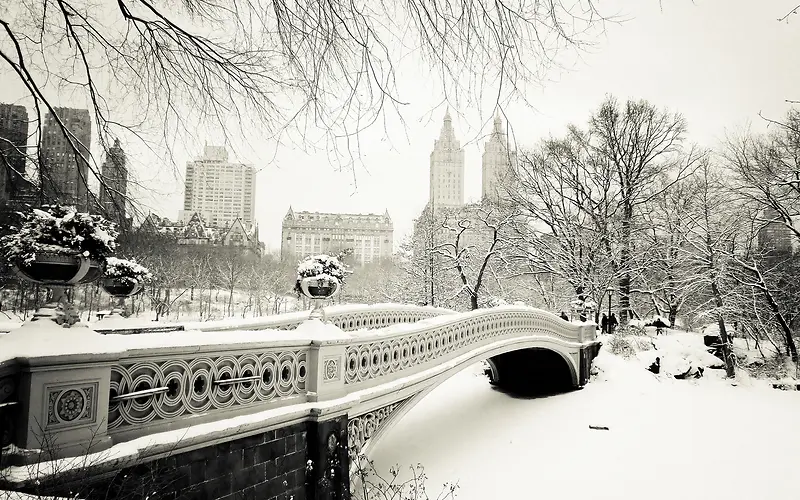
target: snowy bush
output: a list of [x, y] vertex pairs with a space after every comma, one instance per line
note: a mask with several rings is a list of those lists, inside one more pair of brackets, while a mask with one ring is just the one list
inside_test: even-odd
[[152, 279], [152, 275], [148, 269], [138, 263], [134, 260], [127, 260], [114, 257], [107, 257], [107, 266], [103, 277], [108, 278], [113, 278], [125, 284], [143, 284]]
[[35, 260], [37, 252], [45, 252], [70, 255], [78, 254], [94, 259], [101, 260], [114, 252], [118, 233], [114, 224], [99, 216], [77, 212], [75, 208], [56, 205], [45, 206], [40, 209], [34, 209], [29, 213], [21, 214], [22, 222], [19, 228], [11, 227], [14, 232], [0, 239], [3, 257], [10, 263], [29, 264]]
[[338, 258], [325, 254], [311, 256], [300, 262], [297, 268], [297, 277], [295, 287], [296, 293], [303, 293], [300, 285], [302, 278], [313, 277], [328, 278], [338, 281], [340, 285], [344, 285], [346, 273], [346, 267]]
[[626, 358], [633, 358], [636, 354], [636, 350], [630, 341], [626, 337], [615, 334], [608, 343], [608, 347], [611, 353]]
[[637, 325], [630, 325], [618, 327], [614, 330], [614, 334], [620, 336], [645, 336], [646, 332], [644, 328]]
[[630, 340], [634, 348], [638, 351], [647, 351], [655, 349], [655, 347], [651, 338], [647, 337], [633, 336]]

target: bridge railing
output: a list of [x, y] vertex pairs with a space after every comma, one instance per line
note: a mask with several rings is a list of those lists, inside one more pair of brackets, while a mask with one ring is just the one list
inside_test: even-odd
[[445, 363], [466, 351], [500, 341], [526, 336], [537, 336], [556, 338], [568, 344], [580, 344], [594, 340], [595, 325], [586, 323], [569, 323], [548, 312], [525, 307], [510, 306], [501, 308], [483, 309], [453, 316], [444, 316], [414, 324], [397, 326], [360, 334], [347, 344], [345, 352], [344, 384], [355, 388], [379, 384], [422, 371], [434, 365]]
[[[85, 328], [61, 329], [28, 323], [30, 339], [37, 339], [37, 349], [19, 353], [0, 367], [22, 380], [18, 393], [22, 415], [15, 445], [25, 448], [40, 448], [43, 434], [56, 435], [62, 457], [86, 452], [87, 448], [99, 449], [155, 433], [259, 413], [284, 411], [282, 418], [304, 418], [311, 405], [338, 400], [353, 393], [401, 379], [440, 364], [451, 362], [459, 355], [496, 343], [537, 335], [570, 346], [579, 346], [594, 339], [594, 324], [570, 324], [549, 313], [522, 307], [507, 307], [452, 314], [429, 308], [426, 312], [412, 306], [393, 305], [383, 310], [372, 307], [362, 311], [351, 307], [352, 317], [344, 309], [331, 316], [335, 323], [303, 322], [295, 331], [257, 330], [267, 323], [250, 323], [251, 330], [232, 331], [232, 325], [216, 325], [219, 330], [154, 333], [147, 335], [99, 335]], [[392, 326], [370, 330], [386, 322]], [[428, 314], [434, 317], [412, 323]], [[60, 337], [63, 347], [53, 345]], [[27, 349], [24, 341], [16, 347]]]
[[[399, 304], [345, 304], [325, 308], [328, 321], [345, 331], [379, 328], [401, 323], [410, 323], [437, 316], [457, 313], [449, 309]], [[289, 330], [294, 329], [308, 319], [309, 312], [305, 310], [281, 314], [247, 319], [234, 318], [201, 322], [187, 322], [162, 324], [153, 326], [147, 325], [131, 327], [118, 323], [114, 326], [104, 327], [101, 320], [94, 329], [103, 334], [136, 334], [191, 330], [208, 331], [255, 330]]]

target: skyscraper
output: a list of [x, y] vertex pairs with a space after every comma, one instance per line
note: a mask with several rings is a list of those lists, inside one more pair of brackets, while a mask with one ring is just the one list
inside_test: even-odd
[[206, 146], [203, 157], [187, 163], [185, 182], [184, 209], [181, 218], [187, 223], [194, 213], [198, 213], [208, 225], [221, 227], [232, 224], [235, 219], [239, 218], [248, 230], [253, 227], [254, 219], [255, 193], [255, 169], [249, 165], [228, 162], [228, 153], [224, 147]]
[[494, 120], [494, 128], [486, 144], [482, 159], [482, 198], [493, 203], [502, 203], [508, 201], [509, 195], [507, 190], [508, 184], [511, 180], [511, 167], [515, 162], [515, 152], [509, 152], [507, 136], [503, 128], [502, 121], [498, 113]]
[[116, 139], [113, 146], [107, 151], [106, 158], [101, 167], [102, 184], [100, 188], [100, 205], [102, 213], [105, 217], [123, 227], [127, 225], [126, 216], [127, 171], [125, 151], [121, 148], [119, 139]]
[[430, 155], [430, 191], [429, 202], [434, 208], [445, 207], [456, 207], [464, 205], [464, 152], [455, 136], [451, 117], [448, 109], [445, 115], [439, 139], [435, 141], [434, 148]]
[[40, 171], [43, 195], [46, 201], [75, 206], [80, 211], [88, 211], [90, 206], [90, 193], [87, 186], [88, 176], [88, 161], [91, 142], [91, 124], [89, 111], [85, 109], [55, 108], [56, 116], [70, 133], [66, 135], [55, 117], [51, 113], [47, 113], [42, 131]]
[[793, 250], [793, 243], [792, 245], [793, 234], [791, 230], [785, 223], [782, 215], [772, 207], [768, 207], [763, 211], [762, 218], [764, 225], [758, 230], [757, 237], [759, 250], [763, 252], [768, 258], [775, 259], [784, 258], [791, 255]]
[[25, 173], [27, 136], [28, 128], [28, 119], [26, 107], [8, 104], [0, 104], [0, 203], [7, 201], [16, 195], [21, 181]]

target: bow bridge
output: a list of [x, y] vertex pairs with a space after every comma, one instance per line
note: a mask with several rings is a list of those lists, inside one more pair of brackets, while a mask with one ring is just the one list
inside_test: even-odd
[[593, 323], [570, 323], [542, 310], [513, 306], [458, 313], [442, 309], [389, 305], [329, 307], [330, 324], [287, 315], [248, 321], [174, 325], [173, 331], [103, 329], [101, 334], [84, 327], [60, 328], [47, 320], [28, 324], [0, 338], [0, 398], [11, 452], [2, 457], [0, 487], [34, 493], [63, 494], [79, 491], [81, 498], [107, 498], [130, 493], [131, 488], [152, 488], [164, 498], [269, 498], [315, 499], [348, 497], [351, 457], [368, 457], [394, 423], [437, 386], [461, 370], [483, 359], [489, 363], [493, 384], [515, 390], [577, 388], [587, 383], [591, 362], [599, 347]]

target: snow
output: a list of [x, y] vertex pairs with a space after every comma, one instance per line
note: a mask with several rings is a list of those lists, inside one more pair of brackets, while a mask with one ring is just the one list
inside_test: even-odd
[[5, 500], [69, 500], [65, 497], [41, 496], [36, 496], [30, 495], [23, 493], [11, 491], [0, 490], [0, 499]]
[[[582, 390], [555, 396], [530, 399], [512, 397], [490, 387], [479, 365], [474, 365], [442, 384], [405, 415], [370, 454], [378, 471], [385, 473], [392, 465], [400, 465], [401, 479], [411, 477], [407, 467], [419, 463], [426, 469], [428, 491], [436, 495], [444, 483], [458, 482], [457, 500], [474, 500], [492, 498], [583, 498], [595, 500], [676, 500], [793, 498], [797, 495], [794, 473], [800, 466], [800, 427], [769, 424], [794, 421], [800, 409], [800, 392], [777, 391], [764, 384], [748, 383], [746, 375], [734, 382], [722, 379], [721, 370], [706, 370], [703, 379], [677, 380], [664, 374], [657, 376], [643, 369], [641, 359], [624, 360], [603, 350], [596, 361], [598, 375]], [[682, 353], [695, 354], [693, 339], [657, 339], [666, 356], [681, 359]], [[607, 431], [589, 429], [589, 425], [609, 427]]]

